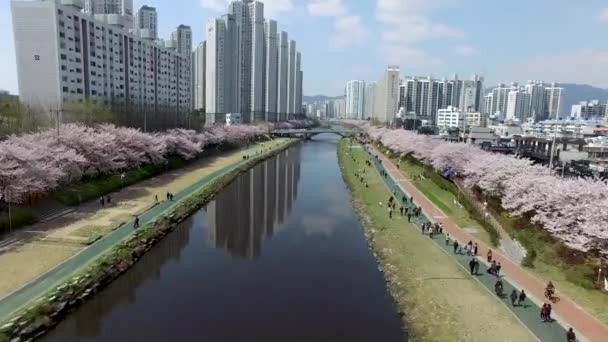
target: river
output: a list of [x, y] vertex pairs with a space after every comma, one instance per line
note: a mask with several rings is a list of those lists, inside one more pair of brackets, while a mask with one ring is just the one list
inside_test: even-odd
[[131, 269], [65, 319], [59, 326], [44, 337], [45, 341], [359, 341], [405, 341], [401, 321], [366, 241], [350, 201], [350, 194], [341, 177], [336, 150], [337, 139], [331, 135], [321, 135], [308, 142], [297, 145], [257, 166], [239, 177], [204, 208], [191, 217], [150, 251]]

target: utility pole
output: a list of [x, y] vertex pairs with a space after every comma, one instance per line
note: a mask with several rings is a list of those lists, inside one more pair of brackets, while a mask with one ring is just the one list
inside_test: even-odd
[[550, 151], [549, 171], [550, 176], [552, 174], [552, 170], [554, 154], [556, 141], [556, 136], [557, 132], [555, 130], [554, 133], [552, 141], [552, 145]]

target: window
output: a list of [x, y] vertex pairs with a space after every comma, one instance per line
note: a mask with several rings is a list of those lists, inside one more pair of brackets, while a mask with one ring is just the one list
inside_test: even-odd
[[68, 93], [69, 91], [68, 87], [63, 87], [62, 90], [64, 93]]

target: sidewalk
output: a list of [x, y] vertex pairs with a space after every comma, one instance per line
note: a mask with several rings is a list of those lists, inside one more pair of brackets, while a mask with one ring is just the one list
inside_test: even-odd
[[[120, 202], [121, 195], [115, 194], [118, 210], [106, 209], [100, 210], [106, 214], [90, 214], [91, 207], [98, 203], [89, 203], [76, 208], [73, 219], [75, 224], [85, 220], [89, 225], [103, 217], [112, 222], [108, 217], [120, 216], [121, 220], [110, 233], [88, 247], [71, 245], [72, 254], [55, 256], [50, 253], [46, 256], [40, 256], [42, 262], [50, 257], [51, 261], [44, 262], [46, 270], [40, 266], [29, 251], [36, 251], [44, 244], [57, 245], [64, 248], [59, 241], [45, 242], [45, 238], [27, 242], [16, 250], [0, 255], [0, 269], [3, 276], [0, 282], [11, 282], [12, 290], [19, 289], [0, 299], [0, 321], [4, 320], [12, 313], [48, 292], [52, 288], [60, 284], [72, 274], [86, 266], [133, 233], [132, 216], [139, 213], [141, 226], [153, 221], [158, 217], [214, 179], [233, 170], [246, 162], [241, 158], [245, 154], [250, 154], [261, 149], [261, 145], [256, 145], [251, 148], [217, 158], [205, 168], [197, 167], [180, 170], [125, 188], [121, 191], [126, 197]], [[266, 147], [275, 149], [284, 145], [284, 139], [278, 142], [266, 143]], [[173, 192], [175, 196], [174, 201], [163, 201], [167, 191]], [[6, 264], [10, 260], [17, 260], [22, 268], [18, 268], [13, 264]], [[61, 227], [46, 236], [61, 234]], [[153, 199], [157, 192], [160, 200], [157, 204]], [[17, 276], [21, 282], [17, 283], [10, 277]], [[134, 198], [130, 196], [133, 192], [140, 195]], [[57, 249], [44, 252], [56, 253]], [[39, 270], [35, 274], [29, 269]], [[58, 218], [60, 223], [65, 218]], [[158, 181], [161, 177], [166, 181]], [[143, 208], [140, 202], [145, 202]], [[135, 187], [141, 191], [134, 191]], [[134, 211], [128, 213], [129, 208]], [[127, 212], [127, 217], [122, 216]]]
[[[398, 169], [390, 160], [374, 148], [372, 152], [379, 156], [382, 161], [382, 165], [376, 165], [380, 169], [384, 169], [391, 177], [385, 178], [388, 188], [399, 193], [397, 198], [401, 198], [400, 192], [405, 193], [408, 197], [413, 196], [415, 204], [422, 207], [423, 212], [431, 222], [438, 222], [443, 223], [444, 229], [450, 234], [451, 238], [463, 243], [474, 241], [478, 243], [479, 249], [479, 255], [485, 256], [489, 248], [484, 242], [478, 241], [471, 235], [447, 219], [446, 215], [429, 200], [408, 180], [403, 178]], [[595, 341], [608, 341], [608, 328], [577, 306], [573, 301], [558, 292], [558, 296], [562, 297], [558, 303], [552, 304], [555, 318], [566, 327], [573, 327], [580, 340]], [[518, 289], [524, 288], [530, 299], [537, 303], [544, 303], [544, 283], [511, 261], [498, 251], [493, 250], [494, 259], [501, 262], [502, 266], [501, 273], [511, 285], [505, 283], [505, 292], [509, 293], [514, 285]], [[550, 324], [540, 322], [538, 318], [538, 308], [535, 304], [533, 308], [514, 308], [507, 304], [514, 314], [542, 341], [565, 340], [565, 330], [556, 323]], [[489, 276], [476, 277], [484, 286], [490, 287], [493, 292], [493, 279]], [[442, 242], [444, 236], [437, 236], [438, 245], [448, 253], [454, 255]], [[468, 258], [458, 255], [453, 256], [461, 264], [467, 266]]]

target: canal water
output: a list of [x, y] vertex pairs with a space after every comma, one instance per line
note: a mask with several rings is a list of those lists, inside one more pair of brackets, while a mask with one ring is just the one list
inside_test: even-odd
[[373, 257], [367, 246], [362, 229], [351, 206], [349, 193], [341, 177], [336, 150], [337, 139], [331, 135], [319, 135], [313, 140], [293, 147], [240, 176], [210, 203], [185, 222], [150, 251], [130, 270], [78, 309], [42, 340], [49, 341], [340, 341], [405, 341], [401, 323]]

